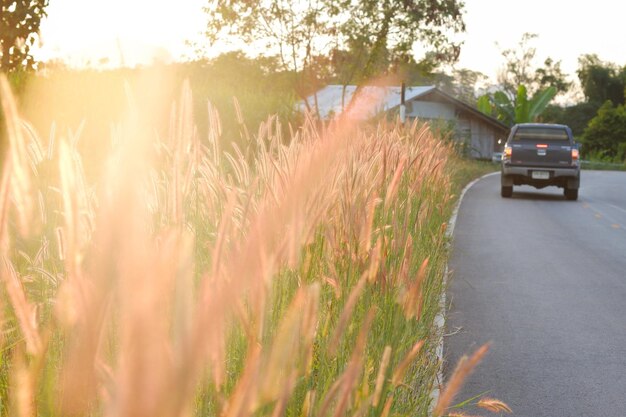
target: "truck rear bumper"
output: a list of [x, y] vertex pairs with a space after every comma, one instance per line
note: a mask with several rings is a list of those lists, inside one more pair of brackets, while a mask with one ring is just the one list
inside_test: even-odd
[[[502, 164], [502, 170], [501, 181], [503, 186], [524, 185], [531, 185], [537, 188], [542, 188], [548, 186], [555, 186], [572, 189], [579, 188], [580, 174], [580, 169], [578, 166], [565, 168], [555, 167], [541, 167], [519, 166], [513, 166], [506, 164]], [[537, 171], [548, 172], [549, 177], [546, 179], [541, 179], [533, 178], [533, 171]]]

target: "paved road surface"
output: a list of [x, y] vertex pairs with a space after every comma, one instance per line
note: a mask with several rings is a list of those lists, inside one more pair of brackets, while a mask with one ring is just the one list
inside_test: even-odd
[[[512, 199], [501, 199], [499, 174], [482, 179], [468, 191], [461, 206], [454, 234], [453, 250], [450, 264], [453, 274], [448, 295], [451, 306], [447, 319], [447, 332], [453, 334], [445, 336], [446, 379], [462, 354], [472, 352], [483, 343], [491, 341], [493, 346], [484, 361], [468, 381], [458, 401], [489, 390], [488, 395], [508, 402], [516, 416], [537, 417], [613, 417], [626, 416], [626, 172], [583, 171], [579, 201], [565, 201], [561, 189], [550, 187], [540, 190], [529, 187], [515, 187]], [[468, 407], [468, 414], [479, 411]]]

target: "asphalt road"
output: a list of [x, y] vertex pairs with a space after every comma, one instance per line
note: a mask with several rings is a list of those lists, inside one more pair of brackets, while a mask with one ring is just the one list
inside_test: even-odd
[[[545, 417], [617, 417], [626, 415], [626, 172], [582, 171], [579, 201], [565, 201], [561, 188], [550, 187], [540, 190], [525, 186], [514, 187], [513, 199], [500, 198], [500, 174], [485, 177], [469, 189], [461, 205], [454, 234], [450, 267], [453, 272], [448, 293], [449, 308], [444, 341], [445, 376], [446, 381], [461, 354], [472, 352], [485, 342], [492, 342], [490, 352], [468, 380], [457, 402], [488, 391], [487, 395], [505, 401], [513, 410], [513, 416]], [[488, 415], [486, 411], [470, 407], [463, 410], [469, 414]]]

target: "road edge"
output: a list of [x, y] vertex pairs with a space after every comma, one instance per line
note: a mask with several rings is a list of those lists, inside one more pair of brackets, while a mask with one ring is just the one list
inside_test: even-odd
[[[439, 302], [439, 311], [435, 317], [434, 324], [438, 340], [436, 350], [436, 355], [438, 366], [438, 370], [436, 379], [436, 383], [431, 392], [431, 402], [429, 412], [432, 416], [432, 412], [439, 398], [440, 392], [443, 385], [443, 363], [444, 341], [446, 308], [447, 296], [446, 297], [449, 271], [447, 262], [443, 274], [443, 290]], [[466, 192], [478, 182], [487, 177], [500, 174], [500, 171], [496, 171], [484, 175], [475, 179], [466, 185], [461, 192], [452, 214], [448, 222], [445, 234], [447, 240], [446, 249], [449, 253], [459, 210]]]

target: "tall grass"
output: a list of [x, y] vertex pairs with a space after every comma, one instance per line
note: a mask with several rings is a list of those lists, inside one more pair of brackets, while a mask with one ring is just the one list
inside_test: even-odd
[[[85, 163], [86, 175], [91, 179], [99, 176], [100, 166], [97, 159], [90, 159], [90, 154], [104, 154], [111, 135], [109, 127], [124, 117], [126, 97], [125, 84], [139, 97], [146, 92], [141, 89], [158, 89], [163, 104], [175, 101], [179, 95], [181, 83], [187, 79], [193, 91], [193, 112], [201, 117], [194, 118], [194, 125], [203, 139], [209, 132], [207, 113], [207, 100], [219, 111], [224, 149], [231, 150], [231, 141], [244, 148], [240, 132], [246, 129], [253, 131], [270, 115], [279, 115], [280, 120], [294, 122], [300, 120], [295, 109], [296, 96], [293, 90], [292, 74], [279, 71], [270, 63], [265, 66], [262, 59], [252, 60], [239, 53], [228, 53], [209, 61], [200, 61], [126, 69], [99, 70], [48, 68], [38, 73], [28, 74], [15, 89], [21, 115], [46, 136], [50, 126], [54, 124], [58, 132], [63, 133], [80, 129], [79, 149]], [[159, 116], [153, 118], [153, 128], [164, 131], [167, 126], [169, 106], [163, 105], [151, 110], [159, 112]], [[233, 103], [233, 97], [237, 98], [245, 119], [238, 118]], [[144, 80], [152, 77], [160, 81], [146, 87]]]
[[[345, 119], [325, 126], [310, 119], [286, 141], [276, 119], [270, 119], [248, 138], [248, 147], [227, 152], [220, 149], [220, 118], [213, 108], [208, 111], [209, 137], [199, 138], [193, 122], [191, 93], [187, 85], [172, 108], [167, 135], [155, 134], [150, 105], [129, 93], [125, 118], [112, 129], [111, 145], [99, 157], [105, 167], [96, 182], [87, 181], [77, 135], [52, 133], [46, 142], [19, 116], [5, 79], [1, 78], [1, 96], [10, 144], [3, 165], [0, 192], [0, 271], [3, 285], [0, 366], [0, 414], [22, 416], [260, 416], [354, 416], [427, 415], [437, 367], [433, 321], [437, 312], [445, 260], [445, 228], [453, 199], [448, 171], [451, 150], [422, 124], [360, 127]], [[448, 404], [440, 404], [437, 413], [443, 413]]]

